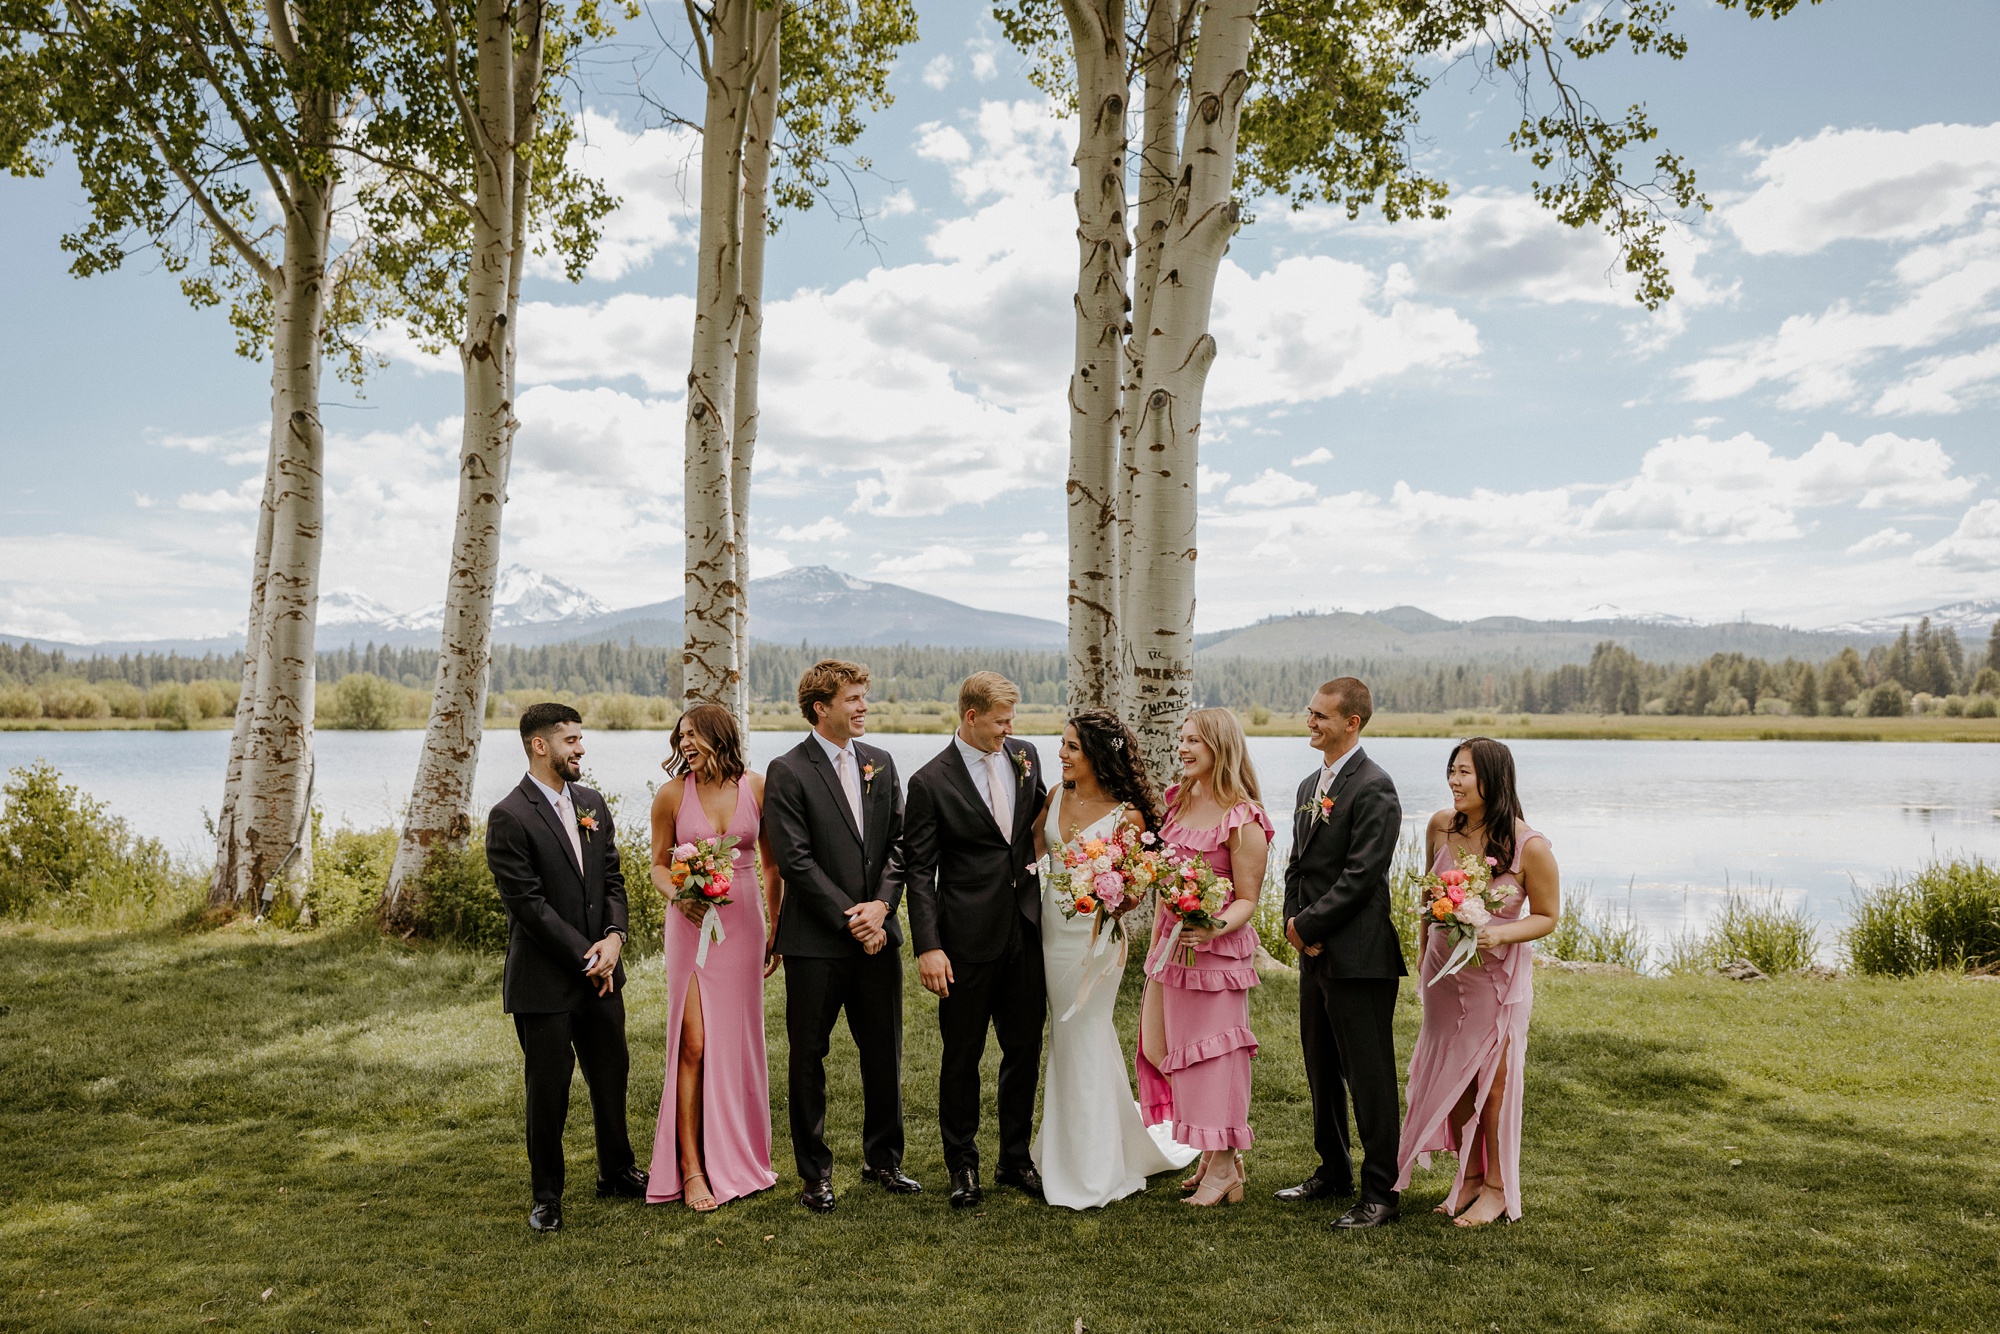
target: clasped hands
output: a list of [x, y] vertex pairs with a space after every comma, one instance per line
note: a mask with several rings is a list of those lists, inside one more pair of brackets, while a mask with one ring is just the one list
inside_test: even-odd
[[1295, 919], [1286, 919], [1284, 936], [1296, 951], [1309, 957], [1316, 957], [1321, 954], [1323, 946], [1317, 943], [1309, 945], [1303, 941], [1296, 929]]
[[622, 952], [623, 936], [617, 932], [610, 932], [587, 952], [584, 959], [584, 976], [595, 985], [598, 997], [609, 995], [615, 988], [615, 974]]
[[849, 931], [869, 955], [877, 953], [886, 945], [887, 937], [883, 923], [887, 915], [888, 905], [880, 900], [867, 900], [845, 910]]

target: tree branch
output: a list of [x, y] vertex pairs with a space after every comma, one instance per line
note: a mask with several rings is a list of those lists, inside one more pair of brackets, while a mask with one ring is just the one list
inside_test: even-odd
[[181, 183], [209, 223], [237, 250], [247, 264], [275, 295], [283, 286], [282, 274], [278, 267], [270, 263], [221, 211], [189, 171], [177, 160], [160, 129], [150, 116], [141, 112], [146, 128], [168, 168]]
[[496, 176], [507, 170], [496, 149], [490, 142], [464, 89], [458, 57], [457, 36], [447, 0], [434, 0], [434, 8], [443, 42], [444, 62], [447, 80], [454, 102], [466, 127], [469, 139], [475, 151], [483, 155]]
[[704, 38], [699, 10], [693, 0], [684, 0], [685, 7], [692, 38], [698, 58], [700, 71], [705, 84], [711, 76], [712, 65], [707, 42]]
[[302, 55], [286, 4], [286, 0], [265, 0], [265, 9], [273, 47], [279, 58], [295, 71], [301, 62]]
[[[210, 84], [243, 134], [283, 211], [290, 214], [293, 204], [292, 197], [271, 159], [275, 156], [258, 127], [229, 89], [221, 73], [209, 59], [206, 50], [183, 30], [179, 24], [174, 24], [173, 32], [185, 51], [206, 73]], [[282, 120], [265, 107], [265, 114], [282, 125]]]

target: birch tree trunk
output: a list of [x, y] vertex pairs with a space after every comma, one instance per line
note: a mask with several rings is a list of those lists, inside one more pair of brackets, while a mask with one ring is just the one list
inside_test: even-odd
[[765, 246], [769, 227], [768, 184], [780, 73], [781, 9], [758, 11], [751, 42], [758, 61], [744, 132], [742, 163], [739, 276], [741, 323], [733, 372], [735, 421], [730, 460], [730, 489], [734, 598], [733, 630], [736, 677], [731, 707], [741, 729], [748, 729], [750, 700], [748, 674], [749, 507], [753, 460], [759, 424], [759, 386]]
[[[522, 0], [518, 16], [529, 40], [526, 51], [515, 53], [515, 8], [505, 0], [478, 0], [476, 9], [477, 103], [468, 131], [475, 165], [476, 194], [472, 214], [472, 245], [466, 285], [466, 326], [461, 352], [464, 412], [458, 502], [443, 619], [439, 666], [423, 747], [385, 898], [385, 914], [393, 921], [408, 913], [407, 889], [437, 847], [461, 844], [471, 831], [471, 799], [482, 732], [490, 655], [492, 612], [512, 440], [517, 426], [512, 404], [513, 328], [509, 307], [518, 292], [517, 161], [516, 78], [523, 73], [527, 89], [539, 89], [542, 29], [539, 0]], [[531, 75], [518, 70], [517, 60], [534, 65]]]
[[1127, 265], [1131, 250], [1127, 233], [1125, 164], [1128, 79], [1124, 0], [1064, 0], [1076, 63], [1080, 132], [1075, 160], [1078, 258], [1072, 376], [1068, 396], [1070, 414], [1067, 525], [1069, 549], [1067, 707], [1071, 710], [1118, 707], [1118, 450], [1121, 376], [1128, 310]]
[[737, 657], [736, 535], [734, 529], [732, 436], [736, 422], [735, 376], [741, 318], [741, 171], [748, 99], [756, 59], [750, 48], [755, 0], [715, 0], [708, 50], [696, 299], [684, 442], [685, 559], [684, 700], [735, 706], [741, 665]]
[[1232, 195], [1235, 150], [1258, 0], [1212, 0], [1202, 12], [1179, 168], [1162, 238], [1158, 275], [1142, 362], [1140, 415], [1133, 432], [1131, 591], [1132, 718], [1156, 781], [1171, 774], [1179, 725], [1191, 700], [1199, 432], [1205, 381], [1216, 351], [1208, 328], [1216, 273], [1240, 214]]
[[[221, 803], [214, 824], [216, 847], [208, 900], [212, 906], [223, 907], [235, 901], [238, 879], [238, 821], [242, 806], [242, 784], [252, 728], [262, 655], [265, 586], [269, 571], [275, 503], [275, 484], [281, 434], [275, 422], [267, 454], [267, 463], [254, 550], [249, 604], [246, 620], [244, 656]], [[279, 392], [274, 355], [273, 394], [274, 411]]]
[[[334, 184], [290, 175], [282, 265], [274, 301], [273, 448], [267, 480], [269, 543], [259, 610], [256, 645], [245, 649], [256, 658], [256, 685], [240, 771], [238, 805], [229, 815], [235, 841], [231, 898], [238, 905], [256, 901], [263, 912], [281, 887], [302, 907], [311, 867], [309, 804], [312, 778], [317, 592], [322, 549], [324, 440], [318, 405], [322, 341]], [[322, 127], [334, 123], [329, 98], [313, 112]]]
[[1134, 431], [1142, 416], [1145, 346], [1154, 326], [1154, 307], [1163, 246], [1180, 160], [1180, 109], [1185, 88], [1182, 73], [1197, 0], [1153, 0], [1147, 10], [1138, 70], [1143, 86], [1141, 132], [1137, 168], [1137, 200], [1132, 288], [1132, 315], [1128, 324], [1119, 439], [1117, 519], [1120, 561], [1118, 574], [1120, 639], [1115, 673], [1121, 689], [1121, 710], [1131, 701], [1130, 678], [1136, 663], [1129, 628], [1140, 624], [1129, 567], [1135, 546], [1132, 526], [1134, 481], [1138, 472]]

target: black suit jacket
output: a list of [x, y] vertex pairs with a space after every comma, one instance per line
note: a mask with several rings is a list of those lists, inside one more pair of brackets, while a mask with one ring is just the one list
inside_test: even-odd
[[1293, 844], [1286, 870], [1285, 915], [1305, 943], [1323, 945], [1320, 957], [1300, 961], [1336, 978], [1397, 978], [1407, 973], [1392, 916], [1390, 874], [1400, 834], [1402, 808], [1389, 775], [1358, 748], [1342, 767], [1331, 786], [1334, 807], [1323, 820], [1312, 807], [1319, 776], [1315, 772], [1300, 785], [1294, 809]]
[[[584, 840], [579, 829], [583, 863], [579, 866], [557, 813], [533, 778], [524, 776], [519, 786], [493, 807], [487, 821], [486, 856], [510, 924], [503, 976], [503, 1004], [507, 1013], [551, 1013], [575, 1010], [596, 998], [596, 987], [583, 976], [585, 954], [609, 931], [627, 929], [627, 903], [609, 806], [598, 792], [575, 784], [568, 785], [575, 812], [594, 814], [599, 827]], [[615, 987], [622, 990], [625, 980], [622, 963], [614, 974]]]
[[903, 800], [893, 761], [886, 751], [856, 741], [853, 745], [859, 764], [874, 767], [873, 777], [863, 783], [863, 829], [858, 832], [834, 767], [815, 735], [809, 734], [801, 744], [772, 762], [766, 774], [763, 828], [771, 841], [785, 885], [776, 941], [776, 952], [788, 956], [830, 958], [861, 956], [865, 951], [849, 932], [845, 909], [872, 898], [889, 905], [884, 922], [889, 949], [900, 947], [903, 938], [896, 914], [902, 896], [903, 878], [898, 854], [902, 831]]
[[1011, 828], [1002, 832], [981, 795], [955, 740], [912, 776], [904, 822], [902, 862], [907, 886], [913, 953], [942, 948], [954, 961], [985, 962], [1000, 957], [1009, 943], [1014, 913], [1040, 925], [1039, 879], [1031, 872], [1034, 821], [1046, 793], [1039, 757], [1029, 743], [1011, 739], [1002, 742], [1014, 786]]

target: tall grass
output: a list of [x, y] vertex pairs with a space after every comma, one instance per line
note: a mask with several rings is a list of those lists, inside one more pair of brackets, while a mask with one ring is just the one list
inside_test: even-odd
[[1587, 888], [1578, 888], [1564, 893], [1562, 914], [1554, 931], [1536, 944], [1537, 951], [1553, 958], [1568, 961], [1612, 964], [1637, 972], [1645, 972], [1652, 949], [1651, 938], [1635, 917], [1628, 902], [1615, 913], [1594, 906]]
[[2000, 869], [1979, 858], [1932, 862], [1907, 879], [1896, 879], [1861, 894], [1853, 904], [1852, 919], [1841, 940], [1844, 955], [1855, 972], [1905, 977], [1928, 971], [1993, 971], [2000, 968]]
[[1818, 923], [1800, 910], [1786, 907], [1776, 890], [1746, 891], [1731, 889], [1723, 912], [1701, 932], [1684, 932], [1669, 943], [1664, 966], [1670, 974], [1706, 973], [1734, 960], [1746, 959], [1766, 974], [1798, 973], [1816, 965], [1820, 940]]
[[129, 927], [183, 915], [201, 906], [205, 887], [203, 876], [176, 863], [160, 841], [135, 835], [124, 821], [111, 815], [103, 804], [62, 779], [56, 768], [40, 760], [12, 770], [0, 791], [0, 916], [23, 916], [60, 924]]

